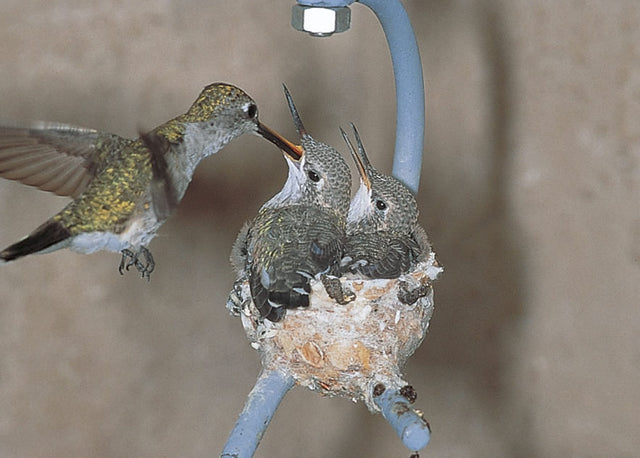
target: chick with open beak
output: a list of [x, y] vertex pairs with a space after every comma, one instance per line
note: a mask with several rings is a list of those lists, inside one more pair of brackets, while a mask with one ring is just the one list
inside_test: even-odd
[[248, 278], [252, 298], [260, 317], [274, 322], [283, 319], [286, 308], [309, 307], [310, 280], [320, 273], [339, 275], [350, 195], [351, 176], [348, 166], [342, 157], [334, 148], [311, 137], [304, 127], [289, 92], [285, 87], [285, 94], [300, 140], [300, 146], [293, 145], [289, 142], [283, 142], [283, 151], [288, 167], [288, 177], [281, 191], [263, 205], [255, 219], [241, 231], [232, 253], [232, 261], [241, 276]]

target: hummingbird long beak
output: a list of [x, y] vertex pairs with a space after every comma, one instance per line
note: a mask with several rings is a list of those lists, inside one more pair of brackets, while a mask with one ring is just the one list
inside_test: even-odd
[[343, 137], [349, 148], [351, 154], [357, 167], [361, 180], [368, 190], [371, 190], [371, 182], [369, 172], [371, 166], [365, 151], [358, 132], [354, 124], [351, 123], [355, 135], [358, 148], [358, 153], [355, 149], [344, 129], [340, 128]]
[[304, 154], [302, 147], [293, 143], [265, 125], [261, 123], [258, 123], [257, 133], [283, 151], [288, 157], [297, 162], [301, 159]]

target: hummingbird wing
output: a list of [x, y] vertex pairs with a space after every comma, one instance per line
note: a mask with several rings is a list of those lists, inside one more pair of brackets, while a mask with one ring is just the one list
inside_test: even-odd
[[152, 200], [154, 211], [158, 219], [162, 221], [168, 218], [177, 206], [180, 200], [169, 171], [169, 166], [167, 162], [167, 153], [171, 145], [167, 138], [153, 131], [145, 134], [141, 133], [140, 137], [150, 153], [150, 160], [152, 168], [152, 177], [151, 188]]
[[100, 164], [109, 162], [98, 156], [112, 152], [116, 148], [109, 148], [110, 144], [124, 143], [130, 141], [118, 136], [100, 132], [96, 130], [58, 123], [37, 122], [27, 126], [19, 126], [7, 124], [0, 124], [0, 177], [19, 181], [25, 184], [63, 196], [76, 197], [82, 193], [100, 169]]
[[320, 272], [337, 273], [340, 258], [342, 253], [344, 230], [338, 220], [321, 209], [313, 207], [297, 207], [293, 206], [265, 212], [258, 216], [249, 232], [249, 284], [254, 302], [261, 315], [272, 321], [279, 321], [284, 315], [284, 308], [308, 307], [311, 289], [310, 281]]
[[361, 233], [350, 236], [346, 242], [345, 257], [350, 258], [346, 270], [351, 272], [358, 273], [370, 278], [394, 279], [409, 271], [418, 260], [423, 250], [420, 243], [413, 236], [407, 235], [400, 236], [383, 231], [371, 234]]

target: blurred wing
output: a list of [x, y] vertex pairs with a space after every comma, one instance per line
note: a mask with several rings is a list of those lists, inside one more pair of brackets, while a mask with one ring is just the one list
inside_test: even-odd
[[153, 132], [145, 134], [141, 133], [140, 137], [150, 153], [150, 157], [152, 169], [152, 179], [151, 188], [152, 200], [154, 211], [159, 221], [163, 221], [169, 217], [178, 204], [180, 199], [173, 183], [166, 158], [170, 145], [169, 141], [165, 137]]
[[9, 124], [0, 124], [0, 177], [19, 181], [25, 184], [63, 196], [76, 197], [81, 194], [98, 171], [96, 156], [97, 146], [103, 143], [127, 141], [120, 137], [110, 134], [104, 134], [92, 129], [57, 123], [38, 122], [28, 126], [13, 126]]

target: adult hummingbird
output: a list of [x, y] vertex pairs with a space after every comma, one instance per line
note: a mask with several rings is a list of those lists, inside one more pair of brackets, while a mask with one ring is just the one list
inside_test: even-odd
[[118, 271], [135, 266], [143, 278], [149, 278], [155, 264], [147, 245], [182, 199], [198, 164], [202, 159], [215, 153], [243, 133], [256, 133], [285, 150], [294, 147], [278, 134], [259, 122], [257, 103], [241, 89], [227, 83], [215, 83], [205, 87], [188, 111], [136, 139], [129, 139], [96, 130], [63, 124], [40, 122], [24, 127], [0, 126], [0, 177], [11, 179], [63, 196], [73, 197], [73, 201], [23, 239], [0, 252], [0, 265], [30, 254], [50, 252], [66, 247], [84, 254], [105, 250], [123, 253]]
[[359, 274], [369, 278], [380, 278], [387, 279], [396, 278], [407, 272], [430, 253], [430, 245], [425, 231], [418, 223], [418, 209], [416, 201], [410, 190], [397, 179], [378, 172], [370, 163], [356, 127], [352, 124], [357, 146], [356, 150], [344, 130], [341, 131], [357, 167], [360, 178], [360, 185], [350, 204], [347, 221], [347, 234], [343, 261], [343, 273], [350, 272]]
[[284, 91], [295, 126], [300, 137], [300, 146], [296, 154], [292, 149], [282, 148], [288, 167], [288, 177], [281, 191], [262, 206], [256, 218], [241, 231], [232, 251], [232, 262], [240, 273], [248, 278], [252, 299], [261, 316], [275, 322], [283, 318], [286, 308], [307, 307], [309, 303], [310, 280], [318, 274], [339, 275], [350, 195], [351, 177], [348, 165], [334, 148], [311, 137], [305, 129], [289, 92], [285, 86]]

